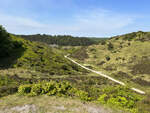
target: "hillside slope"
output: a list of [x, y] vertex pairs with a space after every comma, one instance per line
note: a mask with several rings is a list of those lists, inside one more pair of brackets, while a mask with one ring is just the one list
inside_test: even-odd
[[72, 75], [80, 75], [85, 74], [88, 72], [83, 69], [77, 66], [71, 62], [64, 58], [63, 54], [60, 53], [62, 52], [57, 52], [57, 50], [48, 46], [48, 45], [42, 43], [32, 42], [22, 39], [22, 38], [11, 35], [2, 27], [0, 27], [0, 78], [0, 96], [5, 96], [3, 95], [11, 94], [17, 91], [18, 84], [31, 83], [35, 82], [39, 80], [45, 79], [51, 76]]
[[[90, 46], [84, 50], [84, 53], [86, 56], [83, 63], [88, 64], [93, 68], [97, 70], [101, 71], [117, 79], [128, 82], [132, 82], [133, 86], [135, 83], [140, 86], [144, 88], [145, 89], [146, 87], [148, 92], [149, 91], [150, 81], [150, 33], [148, 32], [143, 32], [139, 31], [141, 32], [136, 32], [120, 36], [113, 37], [105, 42], [98, 45], [94, 45]], [[76, 51], [73, 55], [72, 53], [72, 57], [79, 59], [83, 57], [83, 55], [80, 55], [79, 51], [83, 51], [84, 49]]]
[[[58, 74], [56, 75], [71, 74], [78, 74], [83, 71], [82, 69], [65, 59], [63, 55], [59, 53], [57, 53], [57, 51], [50, 47], [45, 44], [32, 42], [28, 41], [18, 37], [13, 36], [8, 34], [10, 44], [6, 43], [4, 47], [1, 47], [0, 50], [2, 57], [1, 55], [0, 63], [0, 67], [2, 68], [7, 67], [11, 67], [15, 68], [20, 67], [27, 69], [29, 69], [42, 72], [43, 73], [48, 73], [51, 75]], [[7, 44], [8, 47], [6, 47]], [[7, 50], [10, 49], [9, 51]]]
[[[78, 109], [82, 112], [98, 112], [100, 108], [108, 113], [115, 110], [107, 110], [100, 104], [104, 104], [112, 109], [117, 109], [117, 112], [145, 113], [149, 113], [150, 110], [149, 107], [150, 100], [148, 95], [142, 95], [138, 94], [130, 89], [130, 87], [121, 86], [116, 83], [105, 78], [88, 72], [69, 61], [63, 56], [68, 52], [70, 53], [75, 52], [74, 57], [80, 58], [82, 55], [81, 62], [85, 61], [91, 65], [86, 65], [90, 68], [94, 68], [98, 70], [97, 64], [99, 60], [97, 52], [101, 50], [105, 57], [106, 53], [110, 53], [106, 55], [110, 55], [113, 54], [114, 45], [116, 41], [112, 44], [111, 40], [106, 42], [102, 42], [98, 45], [94, 45], [87, 47], [73, 47], [52, 48], [47, 45], [42, 43], [32, 42], [23, 39], [9, 34], [2, 28], [0, 37], [2, 39], [1, 44], [0, 53], [6, 53], [0, 56], [0, 112], [23, 112], [18, 110], [26, 110], [30, 112], [31, 109], [37, 112], [41, 112], [46, 113], [50, 110], [62, 112], [75, 112], [71, 109]], [[97, 103], [96, 108], [94, 104], [90, 106], [84, 103], [89, 102]], [[108, 65], [110, 60], [111, 62], [111, 57], [107, 56], [106, 59], [108, 63], [104, 63]], [[75, 104], [76, 102], [81, 105], [79, 109]], [[74, 102], [70, 105], [65, 104], [70, 101]], [[97, 56], [92, 57], [94, 53], [97, 54]], [[54, 104], [54, 108], [48, 108]], [[80, 99], [80, 102], [77, 102], [76, 99]], [[104, 47], [103, 52], [101, 49], [101, 47]], [[105, 72], [111, 73], [110, 70]], [[86, 105], [88, 108], [84, 109]], [[135, 41], [132, 41], [134, 45]], [[63, 96], [63, 99], [59, 98]], [[76, 101], [72, 101], [73, 98]], [[69, 101], [66, 100], [69, 99]]]

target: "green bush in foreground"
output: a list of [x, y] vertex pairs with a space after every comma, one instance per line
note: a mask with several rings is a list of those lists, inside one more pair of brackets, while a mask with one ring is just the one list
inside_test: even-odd
[[50, 96], [54, 95], [59, 96], [68, 96], [77, 97], [81, 99], [82, 100], [86, 101], [90, 101], [91, 99], [92, 98], [88, 96], [90, 95], [86, 92], [81, 90], [77, 90], [76, 88], [73, 88], [69, 82], [63, 82], [59, 83], [54, 81], [49, 81], [51, 82], [42, 82], [34, 84], [26, 85], [21, 85], [18, 89], [18, 94], [22, 95], [33, 96], [41, 95], [45, 94]]
[[127, 88], [122, 86], [118, 86], [120, 87], [111, 87], [103, 89], [103, 91], [102, 95], [99, 96], [98, 100], [100, 103], [107, 104], [115, 106], [122, 108], [130, 109], [130, 111], [131, 111], [135, 110], [136, 106], [136, 103], [142, 99], [139, 95], [133, 92]]
[[21, 95], [25, 95], [31, 92], [31, 85], [21, 85], [18, 89], [18, 93]]
[[51, 95], [68, 95], [69, 90], [73, 87], [67, 82], [58, 83], [53, 81], [51, 81], [49, 82], [44, 83], [46, 82], [40, 82], [35, 84], [25, 85], [21, 85], [18, 89], [18, 93], [22, 95], [35, 96], [44, 94]]
[[[49, 82], [40, 82], [35, 84], [25, 85], [21, 85], [18, 90], [18, 93], [21, 95], [34, 96], [41, 95], [45, 94], [49, 96], [55, 95], [56, 96], [64, 96], [75, 97], [79, 98], [83, 101], [96, 101], [96, 100], [101, 103], [104, 104], [112, 105], [117, 107], [132, 111], [132, 112], [136, 113], [136, 103], [142, 99], [139, 95], [133, 92], [128, 88], [122, 86], [112, 87], [107, 87], [101, 90], [100, 94], [97, 94], [101, 96], [97, 97], [96, 97], [89, 92], [83, 91], [85, 90], [78, 89], [74, 87], [68, 82], [59, 82], [51, 81]], [[94, 86], [92, 89], [93, 90], [89, 89], [89, 90], [93, 91]]]

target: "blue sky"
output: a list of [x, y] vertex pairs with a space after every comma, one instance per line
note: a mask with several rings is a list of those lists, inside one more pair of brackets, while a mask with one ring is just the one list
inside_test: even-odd
[[42, 33], [56, 35], [64, 35], [83, 36], [87, 36], [102, 37], [118, 35], [130, 32], [139, 31], [139, 30], [146, 31], [150, 31], [150, 6], [149, 8], [150, 0], [0, 0], [0, 24], [4, 26], [9, 32], [19, 34], [33, 34]]

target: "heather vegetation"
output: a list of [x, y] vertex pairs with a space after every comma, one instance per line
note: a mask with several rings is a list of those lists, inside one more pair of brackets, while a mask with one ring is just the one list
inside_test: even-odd
[[[84, 108], [87, 103], [91, 103], [95, 104], [99, 107], [103, 105], [108, 107], [113, 110], [120, 110], [113, 113], [117, 113], [123, 112], [127, 113], [129, 112], [134, 113], [149, 113], [150, 99], [149, 95], [150, 85], [149, 71], [150, 63], [150, 54], [149, 50], [150, 46], [149, 33], [143, 32], [137, 32], [124, 35], [120, 36], [113, 37], [108, 40], [103, 39], [101, 40], [96, 39], [78, 38], [73, 37], [69, 36], [60, 36], [38, 35], [23, 36], [23, 37], [10, 34], [1, 26], [0, 29], [0, 112], [3, 110], [7, 112], [8, 108], [8, 105], [11, 106], [30, 104], [35, 109], [34, 105], [39, 106], [47, 106], [43, 107], [41, 112], [45, 113], [48, 108], [53, 106], [52, 103], [58, 101], [63, 97], [64, 104], [67, 99], [76, 101], [79, 100], [84, 104]], [[89, 72], [73, 63], [63, 56], [69, 54], [71, 58], [85, 65], [89, 68], [105, 73], [110, 76], [126, 83], [128, 86], [121, 86], [116, 83], [105, 78], [94, 74]], [[141, 95], [131, 90], [133, 86], [141, 89], [147, 93], [145, 95]], [[55, 43], [57, 47], [48, 46]], [[57, 98], [54, 100], [48, 100], [53, 98]], [[56, 109], [56, 106], [50, 109]], [[70, 102], [67, 106], [72, 105]], [[86, 109], [90, 109], [89, 105]], [[38, 112], [42, 109], [38, 108]], [[5, 110], [3, 106], [7, 107]], [[40, 102], [43, 105], [39, 105]], [[67, 112], [73, 112], [65, 110]], [[31, 99], [33, 101], [30, 103]], [[59, 108], [64, 110], [64, 108]], [[58, 102], [57, 104], [62, 102]], [[89, 112], [93, 112], [93, 110]]]
[[[150, 55], [150, 41], [149, 32], [145, 32], [139, 31], [140, 32], [135, 32], [119, 36], [117, 36], [113, 37], [108, 40], [104, 41], [98, 45], [92, 45], [86, 48], [85, 53], [88, 57], [84, 57], [84, 61], [79, 59], [81, 58], [75, 54], [77, 53], [72, 53], [72, 58], [76, 59], [76, 60], [84, 65], [88, 65], [92, 67], [92, 69], [103, 72], [104, 73], [129, 85], [133, 87], [137, 87], [143, 90], [147, 93], [147, 96], [144, 98], [148, 100], [150, 92], [150, 79], [149, 72], [150, 68], [149, 64], [150, 60], [149, 61]], [[141, 101], [140, 103], [144, 106], [146, 107], [144, 108], [137, 106], [141, 109], [140, 113], [146, 113], [150, 112], [148, 108], [149, 105], [148, 102]], [[102, 95], [107, 98], [106, 99], [109, 104], [109, 100], [106, 95]], [[80, 49], [77, 51], [81, 51], [84, 49]], [[115, 95], [117, 96], [117, 92]]]
[[[150, 49], [149, 51], [150, 45], [149, 36], [149, 32], [144, 32], [138, 31], [140, 32], [136, 32], [120, 36], [113, 37], [106, 41], [97, 45], [92, 45], [88, 47], [84, 50], [84, 55], [85, 54], [89, 57], [84, 57], [84, 62], [82, 63], [88, 64], [94, 68], [96, 70], [102, 71], [107, 74], [116, 78], [123, 81], [125, 80], [125, 81], [135, 85], [133, 81], [136, 81], [137, 85], [148, 84], [150, 83], [149, 72], [150, 68], [149, 63], [150, 59]], [[78, 59], [81, 62], [80, 57], [82, 58], [83, 55], [76, 55], [78, 52], [74, 52], [71, 56], [74, 58]], [[145, 88], [146, 87], [142, 88], [149, 92], [149, 87]], [[81, 49], [78, 49], [79, 52], [82, 51], [83, 51], [82, 47]]]
[[[19, 84], [32, 82], [34, 79], [32, 81], [33, 76], [38, 73], [43, 73], [47, 76], [57, 75], [61, 76], [62, 75], [78, 75], [85, 74], [88, 72], [87, 71], [77, 66], [71, 62], [64, 58], [63, 54], [60, 53], [62, 52], [58, 52], [54, 49], [50, 47], [45, 44], [27, 41], [19, 37], [14, 36], [8, 33], [7, 32], [3, 27], [0, 27], [0, 48], [0, 67], [1, 71], [0, 76], [0, 94], [1, 96], [11, 94], [17, 91], [17, 88]], [[28, 70], [22, 77], [18, 77], [19, 67], [23, 70]], [[3, 71], [8, 69], [10, 68], [14, 69], [14, 70], [13, 74], [7, 74], [10, 72], [4, 74]], [[31, 74], [31, 78], [30, 79], [26, 79], [28, 75], [29, 74], [33, 72], [31, 71], [35, 71], [34, 75]], [[42, 74], [37, 77], [42, 77]], [[21, 72], [24, 73], [24, 71]]]

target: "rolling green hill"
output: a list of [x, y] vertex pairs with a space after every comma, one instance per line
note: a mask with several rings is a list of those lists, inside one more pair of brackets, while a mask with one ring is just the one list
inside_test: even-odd
[[[8, 67], [16, 68], [20, 67], [25, 69], [29, 69], [37, 71], [44, 73], [50, 73], [48, 74], [53, 75], [74, 74], [80, 74], [78, 73], [83, 71], [83, 70], [72, 63], [68, 61], [64, 58], [63, 54], [57, 53], [57, 51], [45, 44], [32, 42], [22, 39], [22, 38], [11, 35], [9, 35], [5, 30], [5, 32], [1, 34], [5, 34], [8, 35], [3, 38], [5, 39], [2, 39], [0, 51], [2, 56], [0, 60], [1, 60], [0, 64], [1, 68]], [[9, 59], [11, 60], [8, 60]]]
[[[17, 85], [25, 82], [36, 81], [33, 79], [32, 81], [32, 78], [42, 78], [52, 76], [71, 75], [78, 75], [85, 74], [88, 72], [83, 69], [77, 66], [63, 57], [65, 56], [60, 52], [54, 48], [52, 48], [47, 45], [42, 43], [32, 42], [22, 39], [24, 38], [17, 37], [8, 33], [7, 32], [3, 27], [0, 27], [0, 77], [0, 90], [1, 94], [0, 95], [3, 95], [2, 92], [7, 93], [7, 91], [10, 93], [8, 89], [12, 90], [13, 93], [13, 88], [19, 87]], [[24, 79], [26, 78], [31, 78], [29, 79]], [[7, 85], [9, 86], [11, 87], [7, 87]]]
[[[89, 64], [94, 68], [98, 70], [102, 71], [107, 74], [123, 81], [129, 82], [131, 81], [141, 86], [145, 87], [149, 89], [150, 81], [150, 32], [144, 32], [138, 31], [140, 32], [135, 32], [128, 34], [120, 36], [113, 37], [103, 43], [101, 43], [98, 45], [92, 45], [87, 48], [83, 51], [83, 49], [79, 50], [72, 54], [72, 56], [80, 60], [81, 58], [84, 59], [84, 63]], [[82, 50], [82, 55], [81, 53]]]
[[[79, 62], [95, 70], [100, 71], [114, 78], [126, 83], [126, 84], [130, 86], [139, 88], [142, 90], [146, 91], [146, 94], [149, 95], [150, 93], [150, 32], [146, 32], [138, 31], [140, 32], [135, 32], [119, 36], [116, 36], [109, 39], [104, 42], [97, 45], [92, 45], [88, 47], [83, 49], [83, 48], [76, 50], [71, 56]], [[141, 113], [145, 113], [150, 112], [147, 108], [148, 107], [143, 108], [145, 111], [141, 111]], [[147, 103], [149, 99], [149, 96], [147, 96]], [[144, 107], [146, 103], [144, 101], [143, 105]], [[146, 108], [148, 111], [146, 112]]]
[[[149, 107], [150, 103], [149, 90], [150, 89], [149, 84], [149, 58], [150, 54], [149, 49], [150, 45], [149, 38], [149, 33], [140, 32], [114, 37], [108, 40], [104, 39], [98, 44], [87, 46], [90, 43], [85, 42], [86, 46], [85, 47], [81, 41], [80, 45], [75, 47], [73, 46], [52, 47], [45, 43], [40, 43], [44, 41], [33, 42], [24, 39], [18, 36], [10, 34], [2, 27], [0, 27], [0, 112], [4, 111], [7, 112], [19, 112], [20, 109], [24, 109], [30, 112], [41, 112], [45, 113], [49, 111], [54, 110], [51, 112], [63, 112], [63, 111], [72, 113], [77, 112], [87, 112], [100, 111], [99, 106], [104, 112], [119, 113], [149, 113], [150, 111]], [[109, 75], [126, 82], [129, 86], [121, 86], [114, 82], [100, 76], [88, 72], [65, 58], [64, 55], [67, 55], [69, 53], [75, 59], [84, 64], [90, 68], [103, 72]], [[145, 91], [146, 91], [146, 95], [141, 95], [129, 89], [131, 85], [140, 88]], [[69, 41], [65, 37], [62, 42], [63, 43], [65, 42]], [[77, 44], [82, 40], [81, 39], [73, 43]], [[79, 109], [77, 109], [79, 103], [81, 105]], [[110, 109], [105, 109], [104, 105], [108, 107], [105, 107]], [[97, 39], [92, 39], [95, 40], [99, 42]], [[70, 104], [68, 102], [71, 100]]]

